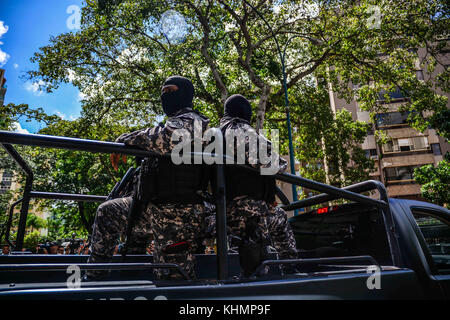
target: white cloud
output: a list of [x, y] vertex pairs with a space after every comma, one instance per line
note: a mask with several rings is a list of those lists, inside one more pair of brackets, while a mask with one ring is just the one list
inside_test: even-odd
[[127, 64], [144, 61], [148, 61], [147, 53], [146, 49], [138, 47], [134, 45], [132, 45], [127, 48], [123, 50], [119, 56], [118, 55], [117, 61], [122, 64]]
[[78, 101], [81, 101], [86, 99], [87, 95], [81, 92], [79, 92], [78, 95]]
[[63, 113], [58, 110], [54, 113], [62, 119], [62, 120], [66, 120], [67, 118], [66, 114]]
[[71, 114], [68, 116], [64, 113], [58, 110], [54, 111], [55, 115], [59, 116], [62, 120], [66, 120], [73, 121], [77, 119], [78, 119], [78, 117], [73, 115], [74, 114]]
[[0, 49], [0, 67], [3, 67], [6, 63], [10, 57], [9, 55]]
[[8, 26], [4, 25], [4, 21], [0, 21], [0, 38], [5, 34], [8, 32], [9, 28]]
[[77, 79], [77, 76], [74, 70], [69, 68], [65, 70], [67, 71], [67, 73], [66, 77], [70, 83], [71, 82], [72, 82]]
[[31, 133], [27, 130], [22, 128], [20, 124], [21, 123], [16, 122], [12, 124], [13, 128], [13, 131], [19, 133], [23, 133], [28, 134]]
[[279, 14], [280, 10], [281, 12], [281, 8], [280, 4], [274, 4], [273, 8], [273, 12], [276, 14]]
[[39, 87], [44, 86], [47, 84], [42, 80], [37, 81], [39, 82], [35, 82], [33, 83], [29, 82], [25, 83], [25, 89], [30, 92], [37, 96], [41, 96], [45, 93], [39, 89], [41, 88]]
[[[10, 57], [10, 55], [0, 49], [0, 67], [3, 67], [6, 63]], [[4, 25], [4, 21], [0, 21], [0, 38], [2, 38], [2, 36], [8, 32], [9, 28], [8, 26]], [[0, 42], [0, 45], [3, 45], [3, 42]]]
[[20, 66], [16, 63], [12, 65], [14, 66], [13, 67], [16, 69], [20, 68], [18, 67]]

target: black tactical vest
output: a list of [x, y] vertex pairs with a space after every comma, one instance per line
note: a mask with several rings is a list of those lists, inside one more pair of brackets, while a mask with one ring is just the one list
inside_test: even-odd
[[[234, 165], [226, 165], [225, 169], [226, 195], [228, 202], [236, 197], [245, 195], [256, 200], [263, 200], [269, 203], [273, 203], [275, 201], [276, 183], [274, 176], [262, 175], [258, 172], [247, 170], [244, 168]], [[224, 137], [226, 137], [226, 128], [231, 122], [240, 121], [248, 122], [238, 118], [231, 118], [222, 124], [221, 125], [221, 130]], [[224, 141], [224, 154], [226, 154], [226, 141]]]
[[227, 200], [231, 200], [236, 197], [245, 195], [256, 200], [263, 200], [269, 203], [273, 203], [275, 200], [276, 184], [274, 176], [266, 176], [262, 175], [258, 172], [250, 171], [234, 165], [226, 165], [225, 170], [226, 192]]
[[166, 204], [170, 203], [179, 204], [194, 204], [203, 202], [202, 192], [206, 191], [210, 176], [210, 170], [206, 165], [186, 164], [175, 165], [169, 158], [153, 159], [145, 159], [142, 164], [138, 193], [139, 199], [143, 201], [150, 201], [156, 204]]

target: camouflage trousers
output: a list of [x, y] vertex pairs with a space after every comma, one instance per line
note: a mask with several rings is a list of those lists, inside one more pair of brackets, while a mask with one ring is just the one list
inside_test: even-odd
[[[195, 279], [195, 258], [194, 254], [198, 249], [198, 243], [203, 240], [205, 227], [204, 223], [206, 215], [211, 215], [215, 210], [214, 206], [205, 202], [204, 204], [194, 204], [182, 205], [178, 204], [168, 205], [167, 204], [158, 206], [153, 204], [147, 206], [147, 214], [150, 218], [150, 222], [155, 239], [154, 263], [174, 263], [181, 266], [191, 279]], [[159, 279], [183, 279], [182, 275], [174, 269], [157, 269], [156, 274]], [[168, 248], [175, 248], [180, 247], [180, 252], [176, 249], [169, 251]], [[176, 246], [176, 244], [187, 243], [187, 246]]]
[[[285, 211], [279, 207], [268, 205], [265, 201], [242, 198], [244, 199], [235, 200], [230, 203], [227, 208], [227, 216], [228, 234], [232, 237], [261, 239], [264, 238], [268, 239], [268, 243], [278, 252], [280, 259], [297, 259], [296, 241], [294, 236]], [[215, 215], [209, 215], [206, 220], [207, 233], [209, 237], [215, 237]], [[248, 228], [248, 224], [255, 224], [250, 219], [258, 219], [257, 227], [252, 227]]]
[[[128, 214], [132, 203], [132, 197], [125, 197], [123, 198], [118, 198], [104, 202], [98, 208], [92, 232], [91, 243], [90, 249], [92, 251], [87, 263], [106, 263], [111, 262], [115, 247], [118, 243], [119, 238], [125, 235]], [[141, 210], [142, 214], [138, 215], [134, 224], [132, 239], [129, 244], [128, 253], [133, 254], [145, 254], [147, 247], [152, 237], [149, 211]], [[101, 272], [87, 272], [91, 275], [101, 274]]]
[[269, 205], [268, 208], [267, 223], [269, 231], [269, 235], [272, 247], [278, 252], [280, 259], [297, 259], [298, 257], [295, 237], [288, 221], [287, 213], [282, 209], [276, 206]]
[[[142, 209], [136, 219], [132, 233], [132, 240], [129, 244], [128, 253], [133, 254], [143, 254], [151, 239], [155, 239], [155, 246], [153, 259], [155, 263], [175, 263], [180, 265], [190, 278], [195, 278], [195, 261], [193, 253], [197, 251], [197, 240], [204, 236], [204, 215], [214, 210], [213, 205], [162, 205], [158, 206], [150, 203]], [[128, 213], [132, 203], [132, 197], [126, 197], [108, 201], [99, 206], [93, 228], [91, 243], [91, 254], [88, 260], [89, 263], [106, 263], [111, 261], [115, 246], [120, 236], [125, 234], [126, 229]], [[158, 279], [185, 279], [179, 272], [173, 269], [162, 269], [155, 269], [155, 274]], [[170, 246], [185, 241], [189, 246], [180, 252], [166, 253], [166, 248]], [[102, 273], [89, 271], [89, 275], [95, 276]]]
[[267, 222], [265, 217], [268, 210], [267, 204], [263, 201], [256, 200], [245, 197], [245, 198], [232, 200], [227, 206], [227, 229], [229, 235], [233, 237], [237, 237], [243, 240], [252, 241], [259, 244], [263, 244], [269, 239]]

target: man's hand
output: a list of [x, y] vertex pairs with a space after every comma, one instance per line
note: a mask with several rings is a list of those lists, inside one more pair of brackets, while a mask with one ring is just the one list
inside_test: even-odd
[[123, 163], [126, 163], [127, 159], [127, 157], [126, 155], [118, 154], [111, 154], [110, 157], [111, 163], [115, 171], [119, 170], [118, 169], [118, 166], [121, 156], [122, 158]]

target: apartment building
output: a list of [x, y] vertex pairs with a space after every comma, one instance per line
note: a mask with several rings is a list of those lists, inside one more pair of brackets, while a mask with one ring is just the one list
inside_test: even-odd
[[4, 104], [4, 100], [6, 93], [6, 80], [4, 77], [5, 71], [4, 69], [0, 69], [0, 106], [1, 108]]
[[[384, 99], [384, 93], [380, 92], [379, 103], [387, 107], [387, 111], [376, 115], [376, 122], [362, 146], [368, 156], [375, 160], [377, 170], [371, 174], [372, 178], [381, 181], [387, 188], [389, 196], [393, 198], [400, 198], [424, 200], [420, 194], [420, 187], [414, 180], [413, 172], [415, 168], [428, 164], [436, 165], [442, 160], [446, 152], [450, 152], [450, 144], [436, 134], [436, 131], [430, 128], [421, 133], [411, 128], [407, 123], [408, 112], [399, 112], [399, 107], [409, 99], [399, 91], [390, 94], [391, 101], [387, 103]], [[330, 91], [330, 104], [334, 112], [343, 108], [351, 112], [354, 120], [369, 122], [369, 113], [361, 110], [355, 100], [350, 103], [338, 98], [336, 93]], [[390, 140], [386, 143], [379, 146], [374, 135], [374, 129], [384, 131]], [[434, 73], [442, 72], [442, 68], [450, 66], [450, 53], [445, 51], [441, 58], [448, 65], [437, 67]], [[417, 76], [420, 81], [426, 76], [431, 76], [418, 68]], [[419, 56], [424, 56], [425, 50], [419, 50]], [[450, 96], [447, 107], [450, 108]]]

